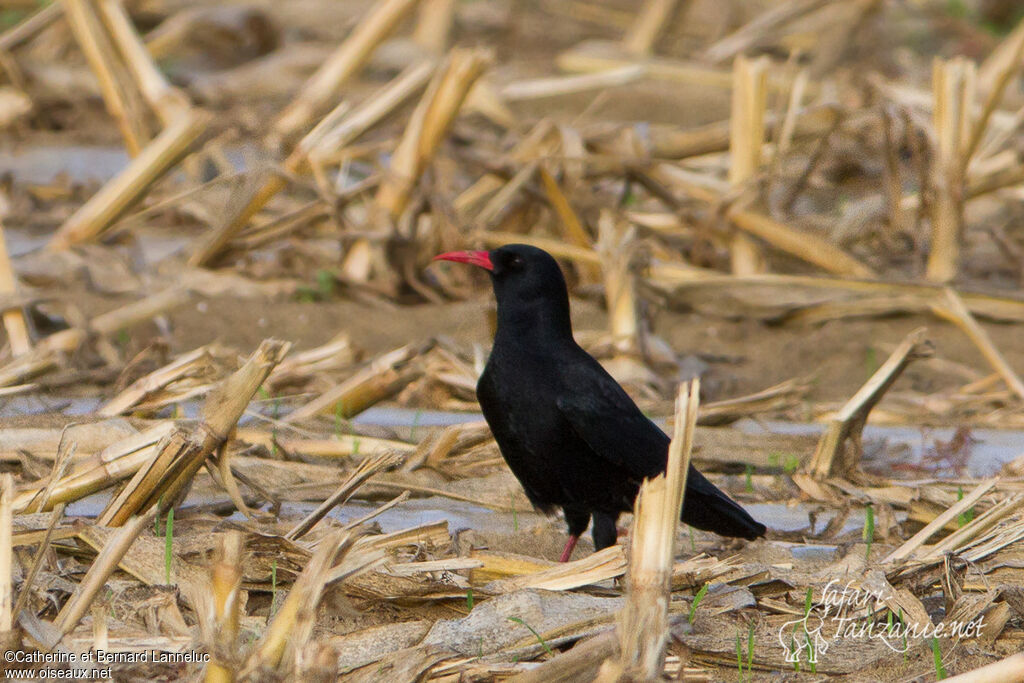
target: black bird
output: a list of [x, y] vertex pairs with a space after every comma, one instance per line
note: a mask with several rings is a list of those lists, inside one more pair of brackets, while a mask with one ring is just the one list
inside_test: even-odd
[[[497, 302], [497, 329], [491, 354], [476, 387], [478, 400], [503, 456], [533, 504], [546, 513], [562, 506], [570, 535], [560, 561], [567, 561], [578, 539], [593, 518], [593, 540], [597, 551], [616, 543], [616, 522], [621, 512], [631, 511], [642, 480], [664, 472], [670, 438], [643, 414], [619, 384], [573, 339], [567, 286], [556, 260], [543, 250], [528, 245], [510, 244], [491, 251], [449, 252], [434, 259], [468, 263], [489, 270]], [[766, 528], [690, 466], [681, 520], [690, 525], [726, 536], [753, 539], [764, 535]]]

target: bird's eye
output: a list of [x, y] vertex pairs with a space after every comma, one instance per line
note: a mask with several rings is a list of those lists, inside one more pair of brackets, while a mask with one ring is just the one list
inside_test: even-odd
[[517, 255], [511, 257], [508, 263], [512, 267], [518, 268], [522, 267], [524, 263], [522, 258]]

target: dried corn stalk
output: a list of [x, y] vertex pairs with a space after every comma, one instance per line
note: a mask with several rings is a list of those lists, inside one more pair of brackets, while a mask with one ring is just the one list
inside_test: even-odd
[[656, 680], [662, 676], [668, 639], [668, 610], [676, 537], [682, 508], [699, 405], [699, 380], [694, 380], [679, 389], [676, 402], [674, 434], [669, 448], [668, 461], [665, 473], [643, 483], [636, 505], [635, 517], [630, 536], [630, 559], [627, 577], [627, 602], [619, 617], [618, 629], [621, 653], [618, 663], [606, 662], [600, 680], [612, 680], [615, 671], [640, 680]]
[[932, 205], [932, 242], [926, 272], [927, 278], [934, 282], [948, 282], [956, 276], [960, 257], [960, 245], [963, 230], [966, 166], [971, 134], [971, 108], [974, 99], [976, 71], [973, 63], [961, 57], [947, 62], [937, 58], [933, 64], [934, 122], [937, 148], [934, 179], [935, 199]]
[[284, 110], [274, 125], [274, 134], [281, 142], [302, 135], [316, 118], [325, 111], [342, 86], [362, 68], [378, 45], [391, 33], [416, 4], [418, 0], [386, 0], [377, 4], [356, 27], [335, 53], [331, 55], [309, 79], [293, 102]]
[[[751, 61], [740, 55], [734, 62], [730, 146], [729, 180], [734, 188], [742, 188], [757, 175], [765, 136], [764, 116], [766, 104], [768, 60], [764, 58]], [[750, 275], [764, 270], [763, 257], [757, 245], [747, 235], [738, 233], [732, 237], [731, 252], [732, 272], [737, 275]]]

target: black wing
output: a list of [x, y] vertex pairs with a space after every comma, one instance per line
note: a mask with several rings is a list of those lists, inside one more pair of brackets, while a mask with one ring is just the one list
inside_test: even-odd
[[599, 457], [627, 471], [637, 478], [652, 477], [663, 471], [667, 460], [667, 451], [670, 440], [666, 434], [644, 415], [628, 395], [597, 361], [588, 356], [585, 360], [561, 368], [564, 381], [556, 401], [559, 411], [575, 432]]
[[[665, 470], [670, 439], [662, 430], [644, 415], [628, 395], [597, 361], [588, 356], [586, 361], [565, 368], [566, 384], [557, 399], [558, 408], [577, 435], [601, 458], [629, 472], [638, 479], [653, 477]], [[724, 535], [752, 539], [765, 534], [765, 527], [756, 521], [740, 506], [710, 482], [691, 465], [689, 469], [682, 519], [688, 524]]]

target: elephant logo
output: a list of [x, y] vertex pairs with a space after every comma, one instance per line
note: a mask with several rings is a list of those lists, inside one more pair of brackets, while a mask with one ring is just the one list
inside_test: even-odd
[[816, 664], [829, 647], [829, 641], [821, 634], [830, 609], [830, 605], [824, 605], [824, 614], [819, 615], [816, 611], [812, 610], [800, 618], [785, 622], [780, 628], [778, 634], [779, 643], [783, 647], [786, 663], [797, 663], [801, 661], [802, 653], [806, 652], [808, 664]]

